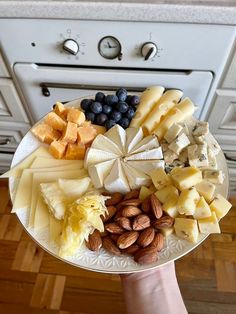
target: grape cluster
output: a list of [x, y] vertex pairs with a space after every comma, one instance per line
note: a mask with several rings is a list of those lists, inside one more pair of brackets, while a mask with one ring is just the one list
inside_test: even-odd
[[105, 126], [107, 130], [114, 126], [115, 124], [119, 124], [121, 126], [125, 129], [129, 126], [131, 120], [134, 116], [136, 110], [136, 106], [139, 104], [140, 100], [137, 95], [128, 95], [126, 88], [120, 88], [113, 94], [106, 95], [101, 92], [97, 92], [94, 99], [83, 99], [81, 102], [81, 108], [85, 111], [86, 119], [97, 125]]

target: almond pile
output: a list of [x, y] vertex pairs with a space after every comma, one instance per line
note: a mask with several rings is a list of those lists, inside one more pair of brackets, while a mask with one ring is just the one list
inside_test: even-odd
[[156, 262], [158, 258], [158, 254], [162, 249], [164, 245], [164, 237], [161, 231], [164, 228], [169, 228], [173, 226], [174, 222], [174, 218], [163, 214], [162, 205], [155, 195], [156, 194], [152, 194], [142, 201], [139, 198], [139, 190], [132, 190], [124, 196], [120, 193], [114, 193], [106, 202], [108, 212], [105, 217], [101, 217], [104, 223], [105, 231], [102, 233], [96, 230], [90, 235], [87, 243], [86, 244], [89, 249], [93, 251], [97, 251], [102, 247], [111, 254], [119, 256], [122, 254], [128, 254], [133, 256], [135, 261], [140, 264], [150, 264]]

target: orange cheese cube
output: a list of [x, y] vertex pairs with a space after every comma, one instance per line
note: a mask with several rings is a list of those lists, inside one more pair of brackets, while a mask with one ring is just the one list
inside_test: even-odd
[[67, 121], [69, 121], [75, 123], [79, 125], [83, 124], [85, 121], [85, 114], [81, 111], [75, 108], [69, 108], [68, 110], [67, 117]]
[[106, 128], [103, 126], [92, 124], [92, 126], [96, 131], [98, 136], [98, 134], [104, 134], [106, 132]]
[[77, 124], [76, 124], [72, 122], [68, 122], [66, 126], [63, 131], [63, 133], [61, 139], [61, 140], [66, 142], [69, 143], [75, 143], [77, 139]]
[[80, 126], [82, 127], [78, 127], [78, 143], [86, 144], [91, 142], [92, 141], [93, 141], [97, 134], [96, 130], [91, 126]]
[[66, 112], [64, 105], [60, 102], [56, 102], [56, 103], [53, 110], [55, 113], [63, 119], [65, 119], [65, 110]]
[[45, 123], [49, 125], [54, 129], [57, 130], [62, 131], [66, 125], [66, 122], [59, 116], [54, 112], [51, 112], [47, 114], [44, 120]]
[[78, 144], [68, 144], [68, 146], [66, 152], [65, 159], [75, 160], [76, 159], [83, 160], [85, 155], [86, 148], [84, 144], [80, 143], [76, 143]]
[[32, 129], [32, 133], [42, 142], [49, 144], [53, 141], [59, 139], [61, 135], [61, 133], [53, 129], [50, 125], [43, 123], [37, 125]]
[[85, 120], [83, 124], [80, 126], [85, 126], [83, 127], [90, 126], [91, 125], [91, 121], [87, 120]]
[[67, 143], [62, 141], [56, 141], [56, 140], [52, 142], [49, 147], [49, 151], [52, 155], [54, 157], [57, 159], [62, 159], [65, 153], [67, 145]]

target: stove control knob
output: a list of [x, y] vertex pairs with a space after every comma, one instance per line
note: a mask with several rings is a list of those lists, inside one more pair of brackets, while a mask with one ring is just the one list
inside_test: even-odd
[[156, 45], [152, 42], [148, 42], [144, 43], [141, 49], [141, 53], [144, 58], [145, 61], [150, 59], [154, 57], [156, 54], [158, 49]]
[[71, 39], [66, 39], [63, 43], [63, 49], [71, 54], [75, 55], [77, 54], [79, 50], [79, 46], [77, 42], [75, 40]]

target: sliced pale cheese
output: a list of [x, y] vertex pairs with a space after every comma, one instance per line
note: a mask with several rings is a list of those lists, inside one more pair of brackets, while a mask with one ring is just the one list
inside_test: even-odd
[[99, 163], [109, 160], [117, 158], [117, 155], [113, 153], [104, 151], [99, 149], [96, 149], [91, 147], [87, 149], [85, 156], [84, 162], [84, 166], [87, 170], [88, 166]]
[[112, 193], [115, 192], [126, 193], [130, 191], [130, 189], [127, 178], [126, 177], [123, 168], [119, 159], [117, 159], [114, 164], [109, 174], [105, 179], [104, 182], [104, 186], [106, 189], [107, 190]]
[[181, 98], [183, 94], [183, 92], [179, 90], [167, 90], [155, 105], [154, 107], [147, 116], [143, 123], [141, 125], [144, 130], [145, 135], [146, 134], [150, 134], [156, 127], [160, 121], [162, 117], [166, 115], [170, 109], [172, 109], [175, 105]]
[[126, 131], [126, 153], [130, 153], [135, 146], [143, 139], [143, 133], [142, 128], [127, 128]]
[[0, 177], [20, 177], [22, 173], [23, 170], [30, 167], [30, 166], [36, 157], [42, 157], [53, 158], [48, 151], [47, 147], [41, 146], [34, 151], [22, 161], [8, 171], [2, 175]]
[[58, 244], [59, 242], [60, 236], [62, 232], [62, 221], [55, 219], [51, 214], [49, 217], [49, 240], [52, 245], [54, 242]]
[[196, 108], [195, 107], [193, 103], [189, 98], [186, 98], [181, 101], [181, 102], [176, 105], [176, 109], [177, 108], [182, 112], [184, 116], [184, 120], [189, 117], [193, 115]]
[[59, 179], [58, 182], [60, 188], [66, 196], [72, 200], [74, 200], [78, 198], [84, 194], [88, 189], [91, 183], [91, 179], [88, 177], [83, 177], [85, 178], [77, 179]]
[[94, 140], [91, 147], [94, 148], [102, 150], [108, 152], [110, 152], [117, 155], [117, 156], [121, 156], [123, 153], [123, 151], [109, 138], [101, 134], [99, 134]]
[[139, 170], [134, 168], [127, 163], [121, 161], [122, 166], [124, 170], [126, 176], [128, 180], [129, 185], [131, 189], [131, 190], [140, 188], [140, 186], [147, 186], [151, 184], [151, 180], [149, 176], [148, 176], [143, 172]]
[[30, 168], [44, 168], [59, 167], [63, 167], [69, 165], [76, 165], [74, 166], [80, 169], [83, 168], [83, 161], [81, 160], [62, 160], [51, 158], [40, 157], [36, 157], [35, 159], [30, 166]]
[[93, 165], [90, 165], [88, 168], [88, 172], [91, 179], [96, 189], [97, 188], [102, 188], [104, 183], [104, 180], [108, 175], [115, 161], [115, 159], [114, 159]]
[[180, 133], [183, 129], [184, 128], [180, 125], [178, 124], [174, 124], [169, 128], [171, 129], [168, 129], [164, 136], [164, 139], [169, 143], [171, 143]]
[[157, 148], [156, 148], [144, 151], [138, 152], [126, 157], [125, 160], [125, 161], [134, 160], [150, 160], [161, 159], [163, 158], [162, 149], [163, 148], [159, 147]]
[[49, 226], [49, 211], [47, 206], [43, 200], [41, 194], [38, 199], [37, 204], [35, 209], [34, 226], [34, 230], [37, 231], [38, 231]]
[[149, 113], [150, 112], [161, 97], [164, 91], [164, 87], [160, 86], [153, 86], [148, 88], [143, 92], [141, 96], [139, 106], [138, 104], [137, 110], [134, 117], [131, 122], [130, 127], [139, 127], [141, 124], [145, 119]]
[[130, 154], [132, 154], [140, 152], [147, 150], [148, 150], [159, 147], [159, 143], [158, 140], [155, 135], [149, 135], [139, 142], [130, 152]]
[[150, 175], [151, 171], [152, 171], [155, 169], [161, 168], [164, 169], [165, 165], [165, 164], [164, 160], [131, 160], [127, 161], [127, 165], [128, 164], [135, 168], [144, 172], [145, 174]]
[[126, 134], [125, 130], [119, 125], [117, 124], [114, 126], [105, 133], [104, 136], [108, 137], [111, 141], [115, 143], [123, 153], [125, 153], [126, 139]]

